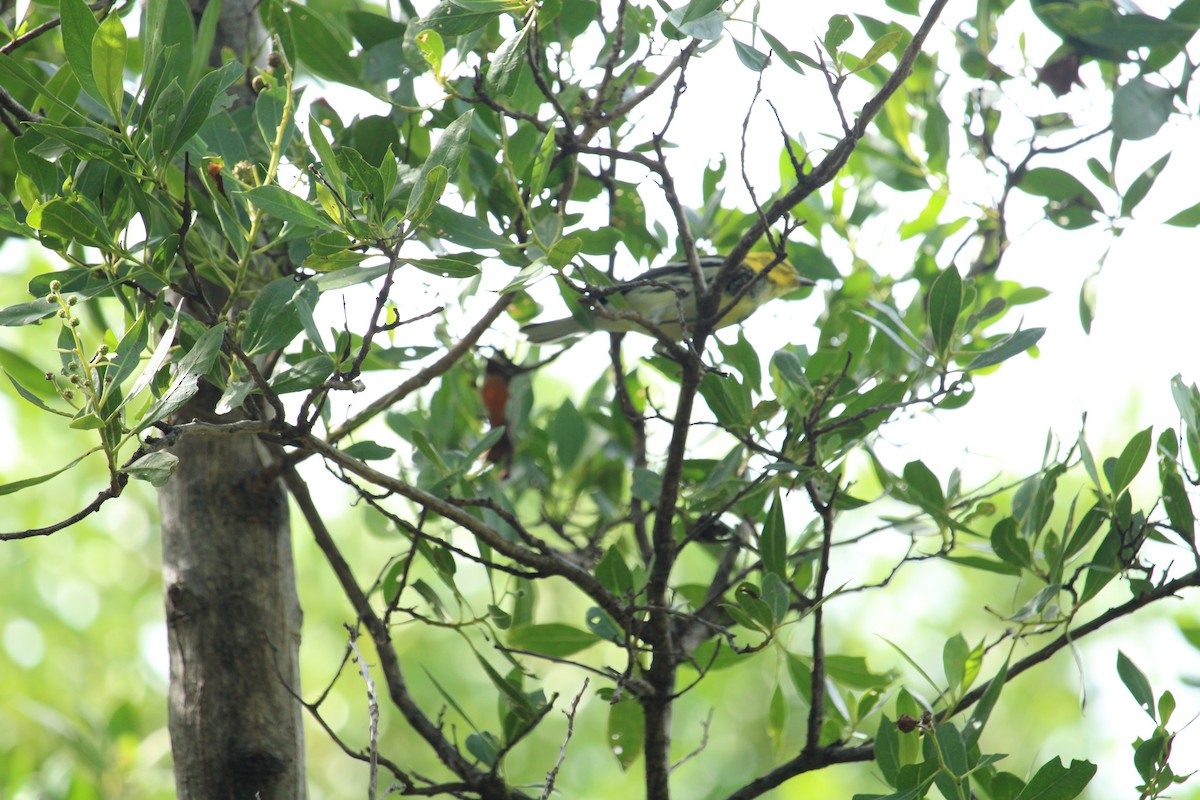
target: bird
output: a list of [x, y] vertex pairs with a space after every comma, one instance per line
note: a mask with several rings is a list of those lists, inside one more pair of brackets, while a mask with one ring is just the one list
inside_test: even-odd
[[[692, 275], [686, 262], [674, 262], [647, 271], [630, 281], [619, 285], [594, 302], [597, 311], [593, 330], [573, 317], [550, 321], [529, 323], [520, 329], [532, 344], [547, 344], [575, 335], [598, 330], [613, 332], [638, 332], [654, 335], [633, 316], [640, 317], [655, 325], [666, 336], [677, 339], [682, 337], [680, 314], [688, 327], [695, 323], [697, 314]], [[720, 307], [724, 309], [732, 303], [715, 327], [719, 328], [740, 323], [765, 303], [803, 287], [816, 285], [811, 281], [798, 275], [792, 264], [768, 252], [749, 253], [729, 277], [725, 286]], [[707, 282], [713, 281], [725, 260], [725, 256], [703, 256], [698, 260]], [[632, 315], [623, 317], [608, 299], [609, 295], [619, 295]], [[757, 280], [756, 276], [769, 266], [771, 271]], [[753, 281], [753, 285], [734, 301], [735, 297]]]

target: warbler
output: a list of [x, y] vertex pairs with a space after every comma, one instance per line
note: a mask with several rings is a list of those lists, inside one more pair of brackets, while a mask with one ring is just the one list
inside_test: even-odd
[[[614, 293], [621, 296], [630, 311], [656, 325], [669, 337], [681, 338], [680, 313], [689, 327], [695, 323], [697, 314], [692, 275], [686, 262], [674, 262], [645, 272], [631, 281], [617, 287]], [[777, 260], [770, 252], [749, 253], [727, 280], [719, 307], [723, 309], [732, 304], [717, 323], [718, 328], [740, 323], [765, 303], [805, 286], [814, 285], [812, 281], [799, 276], [792, 265], [786, 260], [777, 263], [734, 303], [734, 298], [764, 269]], [[541, 344], [553, 342], [569, 336], [589, 332], [576, 318], [526, 324], [520, 329], [533, 344]], [[595, 329], [612, 332], [650, 332], [634, 319], [608, 317], [604, 312], [619, 313], [606, 298], [602, 297], [596, 303], [599, 309], [595, 319]], [[707, 281], [713, 281], [724, 261], [723, 256], [704, 256], [698, 260]]]

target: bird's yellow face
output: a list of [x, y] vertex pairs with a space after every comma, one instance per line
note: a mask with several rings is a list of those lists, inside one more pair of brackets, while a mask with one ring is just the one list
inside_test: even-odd
[[[808, 284], [798, 274], [790, 262], [785, 260], [776, 264], [767, 275], [765, 281], [759, 281], [768, 287], [772, 297], [777, 297]], [[765, 252], [748, 253], [743, 262], [756, 273], [760, 272], [775, 260], [774, 254]]]

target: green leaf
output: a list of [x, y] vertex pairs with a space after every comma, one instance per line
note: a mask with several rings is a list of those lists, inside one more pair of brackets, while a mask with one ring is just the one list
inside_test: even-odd
[[1004, 561], [1020, 568], [1028, 568], [1032, 563], [1032, 556], [1028, 543], [1018, 536], [1016, 520], [1010, 516], [999, 521], [993, 528], [990, 539], [993, 552]]
[[1152, 441], [1152, 426], [1135, 434], [1129, 441], [1116, 462], [1111, 475], [1108, 476], [1110, 480], [1110, 490], [1114, 496], [1120, 494], [1132, 481], [1144, 464], [1146, 459], [1150, 452]]
[[826, 669], [827, 675], [839, 684], [853, 689], [864, 690], [879, 690], [889, 685], [895, 677], [889, 673], [875, 673], [869, 667], [865, 657], [840, 654], [834, 654], [826, 656]]
[[826, 49], [830, 54], [835, 56], [840, 47], [849, 39], [854, 30], [854, 24], [848, 15], [838, 14], [829, 18], [826, 32], [823, 38], [823, 43]]
[[1171, 717], [1176, 707], [1176, 702], [1173, 695], [1170, 691], [1166, 691], [1159, 697], [1158, 704], [1158, 709], [1160, 720], [1160, 725], [1165, 726], [1169, 723]]
[[506, 0], [497, 0], [493, 2], [471, 2], [471, 0], [443, 0], [431, 11], [420, 19], [415, 25], [416, 30], [434, 29], [443, 35], [454, 36], [465, 34], [482, 27], [500, 14], [521, 8]]
[[781, 683], [777, 683], [772, 694], [768, 707], [768, 726], [767, 731], [768, 737], [777, 750], [782, 743], [784, 732], [785, 734], [788, 714], [788, 701], [783, 692]]
[[568, 398], [558, 408], [551, 423], [549, 433], [554, 444], [558, 464], [563, 471], [569, 470], [578, 460], [588, 436], [588, 426], [586, 421], [572, 402]]
[[1018, 185], [1021, 190], [1029, 194], [1043, 197], [1061, 204], [1078, 201], [1090, 209], [1100, 210], [1102, 207], [1095, 195], [1075, 176], [1063, 170], [1049, 167], [1031, 169], [1024, 173]]
[[162, 395], [145, 413], [134, 430], [139, 432], [155, 422], [169, 416], [180, 409], [198, 390], [199, 378], [208, 373], [219, 354], [225, 333], [225, 323], [221, 323], [205, 331], [197, 340], [189, 353], [180, 360], [170, 386]]
[[1195, 537], [1195, 516], [1185, 487], [1179, 475], [1173, 472], [1161, 474], [1162, 501], [1172, 527], [1189, 543], [1193, 542]]
[[749, 426], [751, 419], [751, 403], [748, 385], [737, 381], [733, 381], [709, 371], [701, 380], [700, 393], [720, 424], [732, 430], [742, 430]]
[[30, 127], [47, 137], [50, 141], [44, 142], [31, 150], [34, 155], [56, 158], [61, 154], [60, 143], [83, 160], [102, 160], [122, 170], [127, 169], [126, 153], [119, 148], [110, 134], [92, 127], [70, 127], [45, 122], [31, 124]]
[[535, 718], [536, 712], [529, 699], [514, 682], [509, 680], [502, 676], [480, 655], [476, 653], [476, 658], [492, 683], [500, 692], [511, 710], [525, 722]]
[[941, 753], [947, 770], [955, 776], [962, 776], [966, 774], [969, 768], [966, 748], [961, 734], [952, 722], [937, 724], [934, 733], [937, 739], [937, 745]]
[[110, 249], [113, 241], [107, 231], [100, 227], [92, 217], [78, 206], [62, 198], [54, 198], [45, 205], [32, 208], [27, 218], [28, 224], [44, 233], [61, 238], [67, 242], [73, 242], [102, 249]]
[[334, 25], [311, 7], [289, 2], [286, 8], [300, 61], [316, 75], [334, 83], [356, 86], [360, 85], [360, 72], [358, 64], [349, 54], [351, 47], [348, 38], [336, 36]]
[[32, 324], [55, 315], [60, 308], [58, 302], [45, 298], [41, 298], [36, 300], [17, 304], [0, 309], [0, 326], [9, 327], [16, 327]]
[[636, 761], [643, 749], [645, 722], [641, 704], [627, 694], [611, 706], [608, 714], [607, 731], [609, 747], [617, 759], [623, 771], [628, 770]]
[[632, 474], [631, 493], [634, 498], [652, 504], [657, 503], [661, 490], [662, 477], [658, 474], [646, 468], [635, 467]]
[[633, 577], [624, 559], [615, 544], [608, 548], [595, 569], [596, 578], [612, 593], [623, 596], [633, 592]]
[[761, 72], [767, 64], [768, 59], [768, 55], [747, 44], [740, 41], [736, 38], [732, 38], [733, 44], [737, 55], [742, 64], [752, 71], [757, 72]]
[[585, 619], [588, 629], [598, 637], [603, 640], [612, 642], [625, 648], [625, 634], [621, 627], [615, 622], [609, 614], [599, 607], [592, 607], [585, 613]]
[[559, 623], [548, 623], [544, 624], [530, 624], [513, 627], [508, 633], [508, 643], [510, 647], [529, 651], [556, 658], [567, 658], [601, 641], [594, 633]]
[[[437, 680], [429, 670], [422, 667], [424, 672], [447, 703], [452, 708], [474, 729], [478, 730], [478, 727], [455, 699]], [[402, 560], [398, 560], [395, 566], [398, 570], [395, 576], [388, 575], [393, 579], [385, 583], [396, 584], [396, 577], [403, 573], [405, 566]], [[391, 603], [394, 599], [389, 597], [387, 602]], [[485, 733], [485, 737], [491, 736]], [[491, 743], [495, 744], [494, 738]]]
[[[221, 14], [222, 0], [211, 0], [204, 4], [203, 12], [198, 25], [195, 29], [195, 35], [192, 51], [191, 64], [183, 84], [189, 89], [196, 86], [202, 74], [208, 69], [217, 29]], [[180, 28], [185, 28], [184, 22], [186, 19], [186, 29], [180, 31], [180, 38], [185, 40], [191, 36], [194, 19], [192, 10], [183, 3], [179, 3]]]
[[1079, 297], [1079, 313], [1081, 325], [1086, 334], [1090, 334], [1091, 328], [1095, 318], [1095, 312], [1097, 300], [1096, 281], [1099, 273], [1094, 273], [1085, 279], [1081, 285]]
[[764, 522], [760, 542], [760, 554], [763, 564], [763, 569], [770, 574], [774, 574], [782, 579], [786, 579], [787, 561], [787, 533], [781, 499], [777, 493], [775, 499]]
[[1175, 214], [1165, 221], [1165, 224], [1179, 227], [1194, 228], [1200, 226], [1200, 203], [1197, 203]]
[[506, 98], [516, 91], [525, 61], [529, 33], [538, 18], [531, 16], [529, 22], [514, 35], [505, 40], [492, 57], [486, 73], [486, 84], [493, 96], [499, 98]]
[[900, 767], [900, 757], [899, 734], [895, 721], [889, 719], [885, 713], [881, 718], [875, 741], [875, 762], [878, 766], [882, 775], [889, 785], [895, 787]]
[[944, 361], [949, 352], [955, 328], [962, 306], [962, 281], [956, 266], [952, 265], [937, 276], [930, 287], [928, 301], [928, 315], [931, 332], [936, 349]]
[[533, 158], [529, 168], [529, 189], [531, 197], [535, 197], [539, 195], [544, 187], [551, 168], [554, 162], [554, 157], [557, 151], [555, 130], [551, 128], [544, 135], [540, 146]]
[[485, 225], [477, 219], [451, 209], [443, 205], [437, 205], [427, 218], [420, 223], [420, 228], [429, 235], [456, 244], [476, 250], [482, 249], [497, 250], [511, 247], [512, 243], [509, 239], [494, 233]]
[[712, 3], [707, 0], [700, 2], [695, 0], [687, 5], [673, 10], [667, 14], [667, 21], [684, 35], [703, 40], [715, 40], [721, 38], [728, 15], [719, 9], [719, 3]]
[[777, 58], [790, 69], [798, 74], [803, 75], [804, 70], [794, 54], [776, 37], [764, 29], [759, 29], [768, 44], [772, 49], [772, 55]]
[[106, 102], [104, 96], [99, 92], [93, 72], [92, 63], [93, 55], [92, 44], [99, 26], [93, 13], [83, 0], [60, 0], [59, 7], [61, 20], [63, 46], [68, 63], [85, 91], [100, 102]]
[[1014, 800], [1071, 800], [1080, 795], [1097, 770], [1096, 766], [1086, 761], [1073, 760], [1069, 767], [1064, 767], [1060, 757], [1056, 756], [1041, 767], [1020, 793]]
[[244, 76], [245, 68], [237, 61], [230, 61], [219, 68], [203, 76], [189, 95], [183, 110], [179, 115], [168, 147], [163, 157], [170, 158], [198, 131], [212, 113], [222, 108], [224, 104], [216, 104], [217, 100], [235, 81]]
[[1135, 208], [1148, 193], [1172, 156], [1168, 153], [1155, 162], [1138, 176], [1130, 185], [1123, 195], [1121, 205], [1121, 216], [1130, 216]]
[[879, 59], [893, 51], [906, 35], [905, 31], [893, 30], [888, 32], [876, 40], [868, 51], [854, 68], [854, 72], [859, 72], [867, 69], [877, 63]]
[[937, 682], [933, 680], [920, 664], [916, 661], [898, 645], [885, 637], [879, 637], [891, 647], [915, 669], [918, 673], [935, 692], [939, 692], [941, 688]]
[[957, 633], [945, 642], [943, 649], [943, 661], [944, 673], [949, 687], [952, 692], [962, 688], [966, 675], [966, 665], [970, 652], [970, 648], [961, 633]]
[[305, 328], [299, 307], [306, 306], [310, 315], [316, 303], [318, 291], [309, 281], [299, 282], [290, 277], [283, 277], [271, 282], [261, 289], [244, 316], [245, 329], [242, 338], [242, 347], [249, 356], [285, 347]]
[[1019, 330], [1001, 340], [1001, 341], [978, 354], [974, 358], [965, 368], [968, 371], [980, 369], [998, 364], [1033, 347], [1042, 337], [1047, 329], [1039, 327]]
[[948, 555], [942, 557], [948, 561], [973, 569], [977, 569], [998, 574], [1014, 576], [1020, 574], [1020, 568], [1007, 563], [982, 556], [962, 555]]
[[909, 496], [908, 501], [918, 505], [928, 512], [940, 515], [945, 513], [946, 500], [939, 480], [929, 467], [919, 460], [908, 462], [904, 467], [903, 476]]
[[1063, 556], [1064, 560], [1070, 559], [1077, 555], [1085, 549], [1108, 517], [1101, 507], [1097, 504], [1090, 508], [1075, 527], [1063, 550]]
[[480, 274], [479, 263], [483, 260], [483, 256], [475, 253], [459, 253], [437, 257], [421, 259], [400, 259], [400, 260], [425, 272], [447, 278], [461, 279], [473, 277]]
[[53, 94], [48, 93], [48, 87], [44, 82], [34, 78], [21, 63], [16, 61], [6, 54], [0, 52], [0, 75], [22, 85], [33, 94], [47, 100], [57, 108], [60, 114], [56, 114], [54, 118], [61, 118], [67, 114], [79, 116], [79, 112], [72, 106]]
[[93, 448], [58, 470], [38, 476], [24, 479], [5, 484], [0, 484], [0, 496], [11, 494], [32, 486], [43, 483], [69, 470], [92, 453], [97, 452], [99, 448]]
[[500, 743], [494, 734], [484, 731], [482, 732], [473, 732], [466, 737], [465, 744], [467, 751], [482, 763], [489, 767], [494, 766], [502, 748]]
[[384, 446], [374, 441], [364, 440], [342, 448], [342, 453], [364, 461], [381, 460], [386, 460], [392, 457], [395, 452], [394, 448]]
[[91, 51], [93, 74], [97, 89], [114, 119], [121, 120], [124, 93], [123, 78], [127, 46], [127, 36], [119, 16], [115, 13], [109, 13], [97, 30], [91, 43]]
[[1008, 664], [1006, 660], [996, 674], [989, 682], [979, 702], [972, 710], [971, 715], [964, 727], [963, 735], [966, 746], [970, 749], [975, 747], [998, 700], [1007, 679]]
[[[763, 601], [760, 589], [749, 581], [741, 583], [735, 590], [734, 595], [737, 606], [745, 615], [750, 623], [748, 627], [770, 633], [775, 627], [775, 616], [770, 606]], [[722, 606], [728, 610], [732, 607], [727, 605]], [[745, 625], [744, 621], [740, 623]]]
[[108, 385], [105, 390], [106, 396], [122, 384], [140, 366], [140, 358], [148, 343], [148, 329], [146, 311], [144, 310], [126, 331], [118, 344], [111, 362], [112, 366], [105, 378]]
[[[23, 385], [13, 375], [9, 374], [6, 369], [5, 374], [19, 395], [28, 402], [41, 410], [66, 416], [71, 416], [68, 413], [56, 410], [47, 405], [39, 396]], [[0, 355], [14, 355], [6, 350], [2, 350]]]
[[268, 383], [277, 394], [284, 394], [313, 389], [319, 386], [332, 375], [336, 368], [333, 358], [328, 355], [322, 354], [302, 361], [289, 368], [273, 375]]
[[345, 176], [350, 186], [362, 194], [362, 205], [365, 211], [375, 206], [380, 208], [386, 199], [381, 169], [367, 161], [357, 149], [350, 147], [341, 147], [333, 163]]
[[432, 168], [410, 195], [406, 217], [419, 222], [430, 215], [444, 192], [449, 178], [449, 172], [446, 167], [439, 165]]
[[1168, 120], [1174, 108], [1174, 90], [1154, 85], [1142, 77], [1136, 77], [1117, 87], [1113, 94], [1113, 116], [1112, 123], [1113, 133], [1116, 138], [1129, 141], [1145, 139], [1155, 135]]
[[561, 270], [571, 263], [580, 252], [583, 244], [582, 240], [576, 236], [568, 236], [557, 241], [552, 245], [546, 257], [548, 263], [553, 267]]
[[[445, 129], [423, 165], [412, 190], [406, 211], [406, 217], [412, 219], [423, 219], [431, 214], [434, 205], [430, 203], [428, 211], [418, 217], [417, 213], [428, 201], [424, 196], [427, 191], [427, 185], [440, 183], [441, 190], [446, 186], [446, 178], [430, 177], [436, 167], [443, 167], [447, 176], [451, 174], [456, 174], [465, 152], [470, 135], [470, 128], [473, 117], [473, 109], [467, 111], [448, 125]], [[435, 199], [441, 196], [441, 191], [437, 190]]]
[[435, 30], [422, 30], [415, 38], [415, 42], [420, 53], [433, 72], [435, 76], [440, 76], [445, 52], [445, 46], [441, 35]]
[[164, 486], [177, 467], [179, 462], [178, 457], [170, 453], [161, 450], [146, 454], [121, 470], [136, 479], [146, 481], [158, 489]]
[[1150, 684], [1144, 673], [1119, 649], [1116, 663], [1118, 675], [1135, 700], [1149, 716], [1153, 720], [1157, 722], [1153, 692]]
[[233, 194], [244, 198], [264, 213], [289, 223], [310, 227], [332, 230], [334, 226], [331, 220], [312, 204], [277, 185], [264, 185]]

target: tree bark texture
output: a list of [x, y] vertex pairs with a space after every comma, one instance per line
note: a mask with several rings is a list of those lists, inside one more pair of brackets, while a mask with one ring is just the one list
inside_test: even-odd
[[304, 756], [298, 661], [301, 613], [295, 587], [286, 496], [280, 481], [262, 476], [268, 459], [262, 445], [252, 437], [186, 437], [172, 450], [181, 463], [159, 495], [163, 542], [164, 586], [170, 653], [169, 719], [178, 794], [181, 800], [196, 798], [304, 798]]

